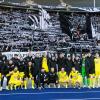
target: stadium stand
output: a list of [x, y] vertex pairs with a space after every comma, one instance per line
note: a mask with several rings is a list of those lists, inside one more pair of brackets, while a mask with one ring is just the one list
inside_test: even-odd
[[[72, 35], [71, 38], [68, 34], [69, 32], [65, 31], [67, 32], [62, 31], [62, 27], [60, 19], [59, 13], [55, 12], [49, 12], [48, 14], [50, 17], [50, 19], [47, 19], [46, 22], [48, 26], [48, 28], [43, 30], [42, 28], [41, 30], [41, 26], [39, 23], [41, 14], [40, 16], [40, 14], [33, 11], [24, 10], [18, 9], [20, 10], [15, 9], [5, 8], [6, 9], [1, 8], [0, 13], [0, 32], [1, 42], [0, 46], [1, 48], [0, 50], [3, 51], [27, 51], [30, 49], [35, 51], [39, 50], [43, 50], [42, 51], [47, 49], [50, 50], [55, 50], [63, 48], [68, 48], [66, 47], [73, 48], [71, 47], [75, 46], [75, 42], [71, 41], [72, 38], [78, 40], [79, 40], [77, 44], [76, 42], [76, 46], [78, 44], [84, 43], [81, 45], [85, 45], [84, 44], [89, 47], [94, 46], [96, 42], [94, 39], [90, 40], [88, 38], [88, 34], [86, 34], [86, 17], [84, 14], [70, 13], [72, 15], [68, 15], [66, 16], [70, 19], [68, 24], [71, 23], [69, 26], [72, 28], [68, 31], [70, 31]], [[99, 25], [97, 29], [98, 31], [99, 27]], [[80, 31], [82, 33], [77, 33]], [[85, 44], [86, 42], [90, 42], [86, 44]], [[92, 25], [94, 26], [94, 25], [96, 22]], [[80, 28], [81, 26], [81, 30]], [[89, 45], [90, 44], [92, 45]]]
[[[61, 38], [59, 35], [59, 33], [61, 33], [60, 25], [59, 23], [60, 23], [58, 19], [59, 18], [57, 14], [51, 15], [50, 21], [52, 25], [51, 26], [50, 25], [48, 29], [44, 31], [45, 30], [41, 31], [39, 28], [39, 25], [37, 25], [38, 30], [35, 30], [35, 26], [33, 25], [36, 25], [36, 22], [33, 22], [35, 17], [36, 20], [38, 20], [40, 19], [36, 17], [40, 15], [38, 14], [37, 14], [27, 11], [15, 10], [11, 9], [13, 10], [6, 9], [6, 10], [1, 9], [0, 14], [1, 21], [0, 22], [1, 26], [0, 30], [1, 44], [0, 43], [1, 47], [1, 51], [4, 51], [8, 49], [8, 51], [28, 51], [28, 49], [32, 48], [33, 50], [37, 50], [37, 49], [41, 50], [45, 50], [47, 46], [52, 44], [53, 41], [57, 41], [55, 39], [55, 37], [59, 39], [59, 38], [63, 39], [62, 38], [66, 36], [66, 34], [60, 34], [63, 36]], [[52, 36], [52, 41], [51, 39]], [[33, 15], [33, 19], [32, 17]], [[2, 38], [3, 37], [5, 38]]]

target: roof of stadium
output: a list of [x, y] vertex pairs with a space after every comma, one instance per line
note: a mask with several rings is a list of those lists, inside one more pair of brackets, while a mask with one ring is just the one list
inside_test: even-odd
[[[65, 2], [65, 3], [74, 7], [93, 7], [93, 2], [94, 0], [34, 0], [34, 4], [35, 3], [42, 5], [47, 5], [51, 6], [49, 5], [54, 6], [59, 5], [61, 1]], [[9, 2], [18, 3], [26, 2], [26, 0], [4, 0], [5, 2]], [[95, 0], [96, 3], [96, 7], [100, 7], [100, 0]], [[1, 1], [3, 0], [0, 0]]]
[[[0, 7], [7, 7], [19, 9], [21, 8], [22, 9], [28, 9], [36, 11], [40, 11], [38, 10], [42, 8], [47, 10], [48, 11], [54, 11], [58, 12], [61, 11], [67, 12], [65, 11], [70, 12], [94, 12], [92, 13], [97, 12], [97, 13], [100, 12], [100, 5], [99, 7], [100, 3], [100, 0], [5, 0], [0, 0]], [[94, 5], [94, 1], [95, 1], [95, 7]]]

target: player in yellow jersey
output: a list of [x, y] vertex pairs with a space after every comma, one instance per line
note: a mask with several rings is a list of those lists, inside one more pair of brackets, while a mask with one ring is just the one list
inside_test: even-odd
[[96, 86], [96, 75], [94, 74], [90, 74], [89, 77], [89, 88], [95, 88]]
[[77, 80], [76, 85], [78, 85], [78, 87], [83, 87], [83, 78], [81, 74], [82, 73], [78, 73], [78, 77]]
[[95, 70], [96, 82], [96, 86], [99, 87], [100, 87], [100, 58], [99, 53], [96, 53], [94, 61], [95, 65]]
[[69, 81], [72, 86], [75, 87], [78, 85], [80, 86], [82, 83], [82, 78], [78, 71], [73, 67], [69, 75]]
[[[1, 81], [2, 76], [0, 72], [0, 83]], [[0, 86], [0, 90], [2, 90], [1, 84]]]
[[10, 80], [9, 81], [9, 86], [11, 90], [14, 88], [16, 89], [16, 87], [21, 87], [19, 86], [23, 85], [23, 81], [21, 80], [20, 79], [20, 74], [17, 67], [16, 67], [13, 69], [15, 70], [9, 73], [11, 76]]
[[0, 74], [0, 80], [1, 82], [1, 78], [2, 76], [0, 72]]
[[64, 68], [61, 68], [61, 71], [58, 72], [58, 76], [59, 86], [57, 87], [59, 87], [63, 86], [67, 88], [68, 82], [68, 76]]
[[43, 58], [42, 59], [42, 68], [47, 72], [49, 72], [48, 64], [46, 55], [44, 54]]

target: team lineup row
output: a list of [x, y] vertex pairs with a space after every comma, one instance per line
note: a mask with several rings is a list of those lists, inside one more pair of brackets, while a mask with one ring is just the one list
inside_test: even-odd
[[82, 57], [81, 57], [74, 55], [67, 55], [67, 57], [62, 53], [59, 54], [59, 56], [56, 54], [52, 56], [48, 55], [46, 57], [45, 53], [41, 58], [39, 55], [36, 55], [36, 57], [33, 57], [29, 52], [29, 55], [23, 59], [23, 60], [18, 57], [18, 55], [14, 55], [13, 59], [7, 60], [7, 57], [4, 55], [0, 55], [0, 72], [1, 90], [3, 89], [3, 85], [6, 78], [6, 89], [9, 90], [17, 89], [18, 88], [27, 89], [29, 85], [28, 85], [30, 81], [31, 85], [31, 88], [36, 88], [55, 87], [59, 87], [57, 88], [63, 87], [67, 88], [68, 87], [79, 87], [77, 88], [86, 87], [93, 88], [100, 87], [100, 60], [99, 53], [96, 53], [95, 56], [91, 55], [91, 53], [82, 54]]

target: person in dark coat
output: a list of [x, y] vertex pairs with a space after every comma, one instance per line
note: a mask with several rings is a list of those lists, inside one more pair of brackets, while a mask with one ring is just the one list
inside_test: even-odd
[[25, 63], [22, 59], [19, 64], [19, 70], [18, 68], [19, 72], [24, 72], [25, 68]]
[[1, 51], [0, 53], [0, 79], [1, 77], [1, 71], [3, 66], [7, 63], [7, 59], [6, 55], [2, 55]]
[[45, 87], [45, 84], [48, 84], [48, 72], [47, 74], [43, 68], [42, 68], [40, 72], [41, 73], [38, 73], [37, 77], [36, 75], [36, 79], [37, 83], [36, 81], [37, 88], [41, 88], [40, 89]]
[[14, 66], [18, 67], [18, 71], [19, 70], [20, 64], [21, 62], [17, 54], [15, 54], [14, 57], [13, 56], [11, 60], [13, 61]]
[[40, 72], [42, 65], [42, 59], [38, 53], [34, 59], [34, 65], [35, 75], [36, 75]]
[[49, 88], [52, 83], [54, 87], [56, 87], [58, 82], [58, 76], [56, 72], [55, 73], [55, 68], [53, 66], [50, 70], [50, 72], [48, 74], [48, 82]]
[[79, 72], [81, 73], [81, 58], [80, 60], [78, 56], [76, 56], [74, 62], [73, 61], [75, 69]]
[[2, 54], [0, 51], [0, 64], [2, 62], [3, 63], [7, 62], [7, 56]]
[[4, 64], [1, 69], [2, 78], [1, 79], [1, 89], [3, 85], [4, 77], [8, 78], [7, 79], [7, 84], [6, 89], [8, 90], [9, 89], [8, 86], [11, 75], [10, 77], [9, 73], [13, 71], [15, 67], [12, 60], [10, 60], [9, 59], [8, 64]]
[[91, 54], [90, 51], [87, 55], [86, 60], [86, 64], [85, 62], [86, 68], [86, 74], [88, 78], [89, 76], [89, 74], [94, 74], [95, 73], [95, 69], [94, 58]]
[[73, 66], [74, 66], [73, 62], [71, 58], [71, 55], [68, 55], [66, 61], [66, 65], [65, 69], [68, 74], [69, 75], [71, 71]]
[[52, 54], [50, 53], [48, 54], [47, 55], [47, 64], [50, 71], [52, 60]]
[[0, 53], [0, 74], [1, 72], [2, 66], [3, 66], [7, 63], [7, 59], [6, 55], [2, 55], [1, 51]]
[[91, 55], [90, 58], [90, 64], [91, 66], [89, 70], [89, 74], [94, 74], [95, 72], [95, 65], [94, 60], [94, 56]]
[[30, 62], [34, 63], [34, 59], [32, 54], [33, 53], [29, 52], [28, 56], [26, 56], [23, 60], [27, 66], [28, 62]]
[[55, 72], [57, 72], [57, 62], [55, 57], [52, 57], [49, 68], [51, 71], [51, 68], [54, 68]]
[[65, 58], [63, 53], [61, 53], [58, 58], [57, 61], [58, 67], [58, 71], [62, 70], [61, 69], [61, 68], [65, 68], [66, 63], [65, 62]]
[[6, 76], [7, 79], [7, 84], [8, 86], [9, 78], [7, 78], [6, 75], [9, 73], [9, 69], [7, 65], [8, 64], [2, 64], [2, 66], [0, 66], [1, 68], [1, 72], [0, 70], [1, 74], [1, 90], [2, 90], [4, 79]]
[[34, 67], [34, 66], [32, 62], [28, 62], [28, 63], [25, 67], [24, 72], [25, 76], [24, 74], [24, 86], [26, 90], [27, 88], [27, 84], [29, 79], [33, 80], [32, 81], [32, 88], [34, 89], [35, 82], [34, 84], [35, 80], [34, 82], [35, 76], [36, 76], [34, 70], [35, 72]]

